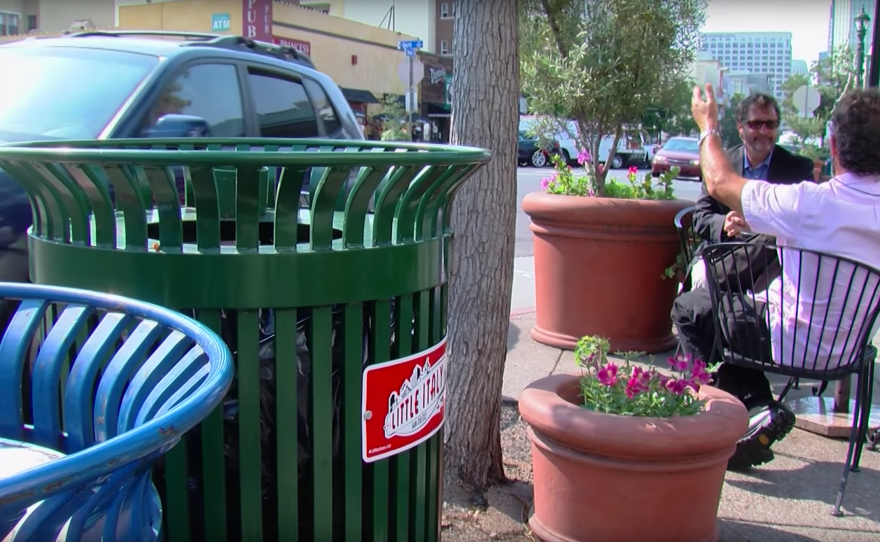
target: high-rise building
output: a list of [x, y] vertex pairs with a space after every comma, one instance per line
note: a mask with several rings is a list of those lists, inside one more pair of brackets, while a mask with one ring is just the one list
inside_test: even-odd
[[[863, 7], [868, 15], [873, 18], [876, 0], [832, 0], [831, 10], [829, 40], [829, 52], [833, 52], [837, 48], [848, 44], [855, 51], [858, 41], [855, 25], [855, 18]], [[867, 28], [865, 47], [869, 50], [873, 40], [873, 23], [868, 23]]]
[[793, 59], [791, 66], [791, 74], [793, 75], [798, 74], [803, 75], [807, 75], [809, 71], [808, 65], [805, 60]]
[[744, 72], [767, 77], [770, 92], [778, 99], [784, 99], [782, 86], [792, 73], [791, 32], [740, 32], [738, 33], [703, 33], [701, 41], [701, 50], [710, 54], [732, 72]]

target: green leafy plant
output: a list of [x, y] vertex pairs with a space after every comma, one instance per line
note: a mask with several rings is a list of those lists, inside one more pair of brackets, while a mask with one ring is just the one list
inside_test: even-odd
[[405, 109], [401, 105], [399, 100], [395, 97], [387, 96], [383, 103], [383, 112], [385, 116], [382, 126], [381, 141], [404, 141], [409, 139], [406, 129], [404, 118], [405, 118]]
[[[628, 199], [668, 200], [674, 199], [674, 188], [673, 183], [680, 172], [679, 168], [673, 168], [662, 174], [655, 183], [651, 172], [648, 172], [639, 180], [637, 167], [630, 167], [627, 176], [628, 184], [611, 179], [605, 183], [605, 197]], [[576, 159], [583, 169], [584, 174], [576, 175], [572, 167], [568, 165], [563, 157], [559, 155], [550, 156], [555, 170], [551, 175], [542, 179], [541, 186], [546, 192], [554, 194], [587, 197], [596, 197], [598, 193], [598, 185], [596, 177], [591, 174], [587, 165], [590, 159], [588, 151], [581, 151]]]
[[575, 352], [575, 358], [581, 370], [580, 387], [584, 408], [607, 414], [664, 418], [693, 415], [701, 411], [706, 403], [697, 396], [701, 387], [712, 381], [712, 375], [717, 369], [717, 365], [709, 367], [703, 362], [684, 355], [668, 358], [671, 376], [652, 368], [646, 369], [632, 363], [641, 353], [633, 352], [620, 354], [625, 360], [621, 363], [607, 360], [611, 343], [606, 339], [594, 336], [585, 336], [578, 342]]
[[608, 169], [601, 164], [611, 164], [623, 140], [630, 134], [643, 130], [640, 126], [651, 107], [677, 109], [677, 104], [663, 104], [667, 95], [687, 85], [703, 21], [706, 0], [604, 0], [600, 2], [576, 0], [520, 0], [520, 33], [521, 80], [530, 113], [555, 122], [544, 131], [549, 134], [571, 132], [577, 148], [589, 150], [590, 160], [586, 165], [592, 179], [591, 188], [597, 197], [618, 197], [618, 191], [606, 184]]

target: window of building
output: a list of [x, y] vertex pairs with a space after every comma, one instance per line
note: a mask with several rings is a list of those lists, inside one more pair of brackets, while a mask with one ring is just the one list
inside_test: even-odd
[[261, 137], [300, 138], [319, 137], [318, 123], [316, 113], [303, 84], [299, 81], [281, 77], [254, 69], [249, 69], [248, 82], [254, 106], [258, 116]]
[[0, 12], [0, 36], [8, 36], [20, 34], [20, 17], [18, 14], [5, 12]]
[[242, 100], [236, 68], [230, 64], [199, 64], [189, 68], [168, 85], [167, 85], [145, 120], [143, 128], [150, 128], [163, 116], [171, 114], [187, 115], [197, 117], [207, 122], [213, 137], [241, 137], [245, 135]]
[[443, 55], [450, 54], [449, 51], [449, 42], [446, 40], [441, 40], [440, 43], [440, 54]]
[[36, 30], [38, 29], [37, 16], [35, 15], [28, 15], [27, 18], [27, 31], [31, 31]]
[[449, 5], [448, 3], [441, 3], [440, 6], [440, 14], [441, 18], [449, 18], [450, 16]]

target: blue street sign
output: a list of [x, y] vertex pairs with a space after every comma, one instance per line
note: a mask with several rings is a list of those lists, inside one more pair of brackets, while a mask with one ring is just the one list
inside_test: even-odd
[[414, 49], [409, 48], [405, 49], [406, 56], [410, 57], [414, 57], [416, 54], [416, 50]]
[[423, 48], [423, 40], [413, 40], [409, 41], [398, 41], [398, 49], [401, 50], [415, 49], [419, 49]]

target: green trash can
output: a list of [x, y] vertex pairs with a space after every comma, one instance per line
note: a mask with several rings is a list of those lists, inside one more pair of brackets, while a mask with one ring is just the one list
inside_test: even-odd
[[0, 147], [0, 166], [27, 190], [35, 221], [29, 239], [32, 281], [110, 292], [171, 307], [194, 316], [221, 334], [236, 356], [236, 381], [224, 405], [167, 456], [156, 481], [165, 503], [165, 538], [168, 542], [211, 541], [434, 541], [440, 539], [442, 428], [445, 400], [446, 285], [451, 239], [449, 211], [455, 190], [491, 156], [485, 149], [359, 141], [248, 139], [184, 139], [45, 142]]

